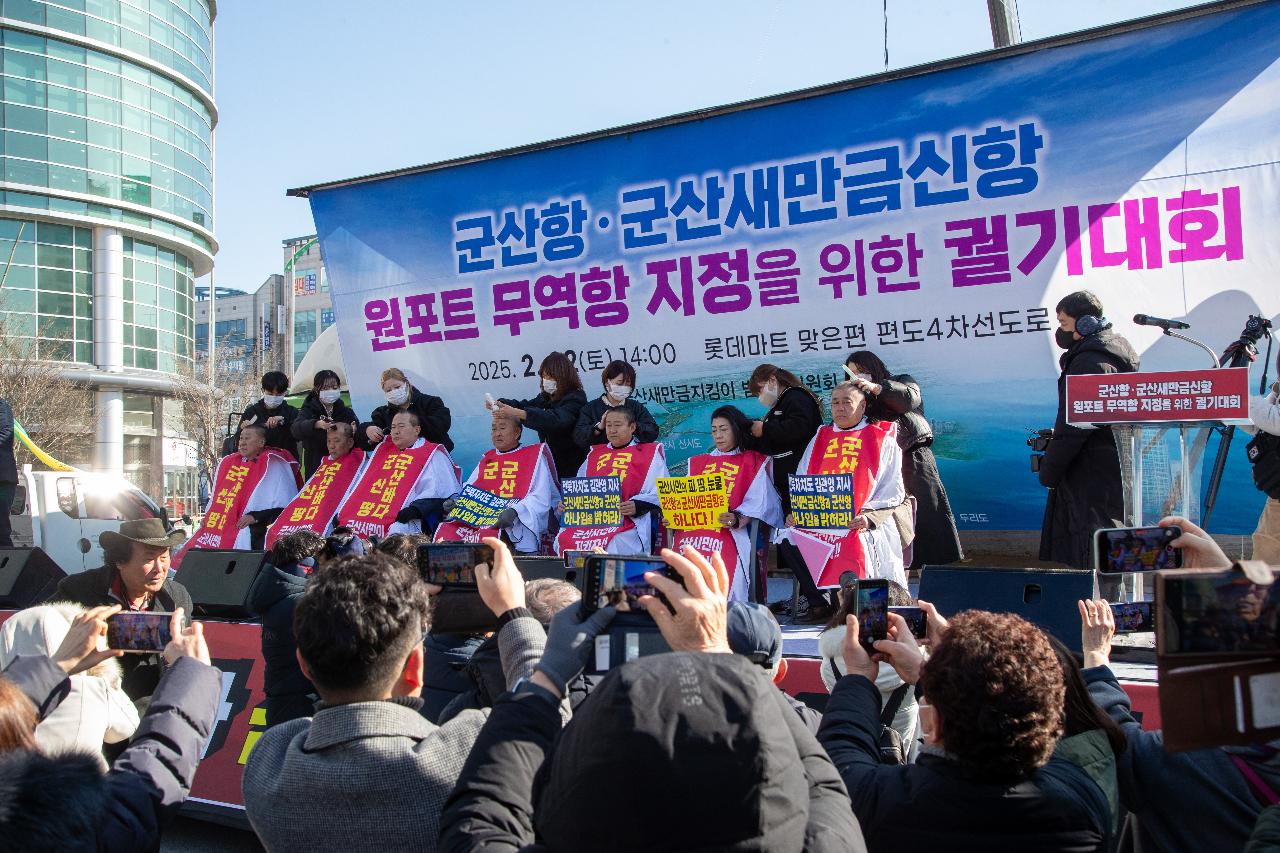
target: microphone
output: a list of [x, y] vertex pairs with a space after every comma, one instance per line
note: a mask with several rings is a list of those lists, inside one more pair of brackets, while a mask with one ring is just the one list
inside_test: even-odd
[[1159, 327], [1166, 331], [1175, 330], [1182, 330], [1191, 329], [1190, 324], [1180, 321], [1160, 318], [1143, 314], [1137, 314], [1133, 317], [1133, 321], [1136, 325]]

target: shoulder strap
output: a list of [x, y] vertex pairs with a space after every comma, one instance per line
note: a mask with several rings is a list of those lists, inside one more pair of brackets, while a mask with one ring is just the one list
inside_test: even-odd
[[901, 686], [894, 690], [882, 712], [881, 719], [882, 725], [890, 727], [905, 700], [907, 694], [913, 686], [904, 682]]
[[1265, 806], [1280, 804], [1280, 795], [1266, 783], [1253, 767], [1239, 755], [1231, 754], [1229, 758], [1252, 789], [1258, 800]]

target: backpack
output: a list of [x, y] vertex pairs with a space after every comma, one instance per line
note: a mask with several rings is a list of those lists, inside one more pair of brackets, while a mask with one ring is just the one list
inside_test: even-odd
[[1255, 486], [1272, 498], [1280, 498], [1280, 438], [1259, 429], [1254, 438], [1246, 446], [1248, 457], [1252, 465], [1252, 470]]
[[882, 727], [879, 745], [880, 763], [890, 765], [906, 765], [909, 748], [904, 744], [901, 734], [892, 725], [893, 721], [900, 709], [908, 693], [913, 689], [912, 685], [904, 683], [891, 694], [881, 716]]

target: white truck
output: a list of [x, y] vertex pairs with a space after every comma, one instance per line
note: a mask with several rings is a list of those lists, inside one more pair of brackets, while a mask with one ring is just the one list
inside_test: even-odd
[[33, 471], [29, 464], [21, 470], [14, 502], [10, 509], [15, 547], [41, 547], [68, 575], [103, 566], [103, 556], [99, 541], [100, 534], [108, 530], [117, 530], [122, 521], [155, 517], [163, 520], [167, 528], [172, 526], [165, 511], [143, 492], [121, 476], [81, 471]]

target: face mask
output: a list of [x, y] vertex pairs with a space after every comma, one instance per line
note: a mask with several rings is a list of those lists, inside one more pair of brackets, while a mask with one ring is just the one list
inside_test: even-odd
[[608, 387], [608, 392], [611, 397], [617, 400], [626, 400], [631, 394], [633, 390], [631, 386], [610, 383]]
[[1069, 349], [1075, 342], [1074, 333], [1060, 328], [1054, 332], [1056, 344], [1063, 349]]
[[409, 400], [409, 390], [407, 386], [398, 386], [385, 393], [385, 398], [391, 405], [401, 405], [405, 403]]
[[766, 408], [771, 407], [777, 400], [779, 395], [776, 381], [771, 380], [770, 383], [763, 388], [757, 398], [761, 405]]
[[262, 398], [265, 406], [269, 409], [274, 409], [280, 407], [284, 401], [284, 397], [279, 395], [264, 395]]
[[332, 405], [340, 399], [341, 395], [340, 390], [334, 389], [327, 389], [319, 392], [319, 398], [325, 405]]
[[552, 379], [544, 379], [541, 380], [541, 388], [544, 393], [551, 395], [556, 392], [558, 385], [556, 381]]

